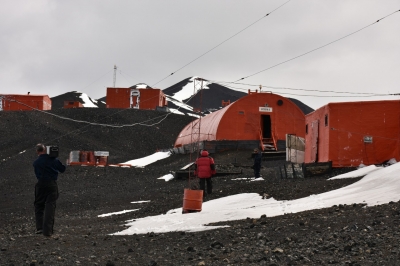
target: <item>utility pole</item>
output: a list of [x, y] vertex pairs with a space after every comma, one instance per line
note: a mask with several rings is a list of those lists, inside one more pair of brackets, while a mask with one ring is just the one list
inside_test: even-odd
[[115, 88], [116, 82], [116, 77], [117, 67], [118, 66], [114, 65], [114, 69], [113, 84], [114, 89]]
[[191, 139], [192, 151], [193, 153], [197, 152], [197, 156], [199, 155], [198, 153], [200, 150], [201, 121], [202, 113], [202, 97], [203, 83], [204, 79], [200, 78], [195, 78], [193, 82], [194, 84], [194, 91], [193, 95], [198, 95], [198, 101], [197, 105], [193, 101], [193, 111], [197, 113], [198, 115], [198, 119], [192, 122], [192, 130]]

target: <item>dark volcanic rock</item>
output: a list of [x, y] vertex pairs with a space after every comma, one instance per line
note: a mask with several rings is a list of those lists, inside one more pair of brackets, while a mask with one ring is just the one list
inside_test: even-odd
[[[103, 168], [71, 166], [58, 178], [60, 197], [57, 203], [55, 226], [56, 238], [45, 239], [42, 235], [35, 235], [33, 204], [33, 193], [35, 181], [31, 162], [36, 158], [33, 148], [37, 142], [57, 144], [61, 147], [60, 160], [65, 161], [70, 150], [110, 150], [110, 161], [117, 163], [149, 155], [159, 149], [171, 147], [181, 128], [191, 121], [191, 117], [161, 113], [153, 111], [96, 109], [62, 109], [49, 112], [0, 112], [0, 145], [0, 265], [213, 265], [397, 265], [400, 253], [399, 246], [400, 206], [398, 202], [372, 207], [359, 204], [343, 205], [322, 209], [273, 217], [268, 217], [268, 213], [257, 218], [220, 223], [231, 227], [193, 233], [172, 232], [160, 234], [150, 233], [143, 235], [116, 236], [112, 234], [123, 229], [126, 221], [165, 213], [169, 210], [182, 206], [183, 190], [188, 184], [187, 180], [173, 180], [166, 182], [157, 178], [180, 168], [193, 159], [190, 155], [175, 155], [142, 168]], [[280, 179], [278, 166], [284, 163], [278, 161], [264, 162], [261, 173], [265, 180], [261, 182], [238, 181], [232, 179], [252, 176], [252, 169], [232, 166], [234, 161], [249, 166], [252, 160], [248, 151], [228, 151], [213, 155], [218, 167], [230, 165], [231, 169], [243, 170], [242, 174], [213, 178], [214, 192], [205, 199], [210, 200], [240, 193], [257, 193], [280, 200], [291, 200], [340, 188], [360, 179], [325, 180], [339, 171], [324, 176], [302, 179]], [[113, 125], [144, 123], [152, 126], [106, 127], [77, 122], [78, 120]], [[100, 218], [101, 214], [137, 208], [138, 211]], [[133, 206], [131, 202], [141, 200], [149, 202]], [[71, 118], [67, 121], [59, 116]]]

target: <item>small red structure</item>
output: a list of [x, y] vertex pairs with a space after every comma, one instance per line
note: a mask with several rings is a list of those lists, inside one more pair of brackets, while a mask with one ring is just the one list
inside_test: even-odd
[[330, 103], [314, 111], [306, 116], [305, 155], [305, 163], [324, 162], [328, 162], [332, 161], [332, 167], [353, 167], [362, 164], [367, 165], [384, 163], [382, 162], [395, 158], [398, 162], [400, 159], [400, 125], [399, 121], [400, 113], [400, 100], [386, 101], [373, 101]]
[[124, 108], [141, 109], [154, 110], [158, 107], [163, 107], [167, 106], [166, 96], [161, 89], [143, 88], [111, 88], [107, 88], [106, 104], [107, 108], [119, 108], [126, 109]]
[[78, 101], [64, 101], [64, 109], [75, 108], [80, 108], [84, 107], [83, 104]]
[[36, 109], [41, 110], [51, 110], [52, 102], [48, 95], [32, 95], [28, 94], [24, 95], [18, 94], [0, 94], [0, 111], [26, 110], [32, 110]]
[[68, 165], [77, 165], [96, 166], [105, 166], [108, 164], [108, 160], [109, 152], [107, 151], [71, 151], [69, 157], [68, 161]]

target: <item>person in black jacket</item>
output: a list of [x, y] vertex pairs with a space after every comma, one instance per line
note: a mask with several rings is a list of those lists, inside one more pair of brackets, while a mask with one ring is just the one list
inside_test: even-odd
[[35, 209], [36, 231], [37, 234], [42, 234], [45, 236], [51, 236], [53, 233], [54, 220], [55, 216], [56, 202], [59, 196], [57, 183], [58, 173], [64, 173], [67, 167], [61, 163], [57, 158], [51, 157], [47, 154], [45, 145], [41, 144], [36, 144], [36, 151], [38, 158], [33, 163], [34, 171], [38, 181], [35, 186], [35, 198], [34, 205]]
[[262, 155], [260, 150], [256, 148], [255, 150], [254, 148], [254, 162], [253, 166], [255, 178], [259, 178], [260, 177], [261, 163], [262, 159]]

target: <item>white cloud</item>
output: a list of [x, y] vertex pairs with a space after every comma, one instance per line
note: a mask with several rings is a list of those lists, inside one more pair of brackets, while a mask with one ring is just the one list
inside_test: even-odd
[[[127, 87], [140, 83], [144, 83], [161, 88], [166, 88], [189, 77], [196, 75], [209, 80], [230, 82], [261, 72], [241, 82], [281, 87], [334, 91], [398, 93], [400, 65], [397, 60], [400, 56], [398, 26], [400, 22], [400, 11], [357, 33], [324, 48], [262, 72], [269, 68], [354, 32], [399, 9], [398, 0], [386, 0], [384, 6], [381, 0], [361, 0], [347, 1], [327, 0], [323, 1], [309, 0], [289, 2], [268, 16], [264, 16], [287, 1], [279, 0], [253, 0], [250, 5], [247, 1], [219, 1], [205, 0], [181, 1], [177, 0], [165, 1], [59, 1], [37, 0], [34, 4], [19, 0], [4, 0], [0, 12], [0, 86], [4, 93], [18, 93], [25, 94], [28, 89], [33, 94], [47, 94], [52, 97], [74, 90], [80, 90], [96, 99], [106, 96], [106, 88], [113, 85], [113, 67], [117, 64], [116, 86]], [[299, 100], [315, 108], [333, 101], [388, 99], [398, 99], [398, 96], [363, 98], [320, 98], [312, 96], [285, 95]], [[263, 17], [260, 21], [237, 35], [231, 36]], [[296, 94], [322, 95], [317, 92]], [[183, 98], [188, 96], [183, 94], [176, 97]], [[242, 85], [246, 91], [250, 86]], [[152, 13], [152, 20], [147, 18]], [[231, 37], [229, 41], [221, 43]]]

